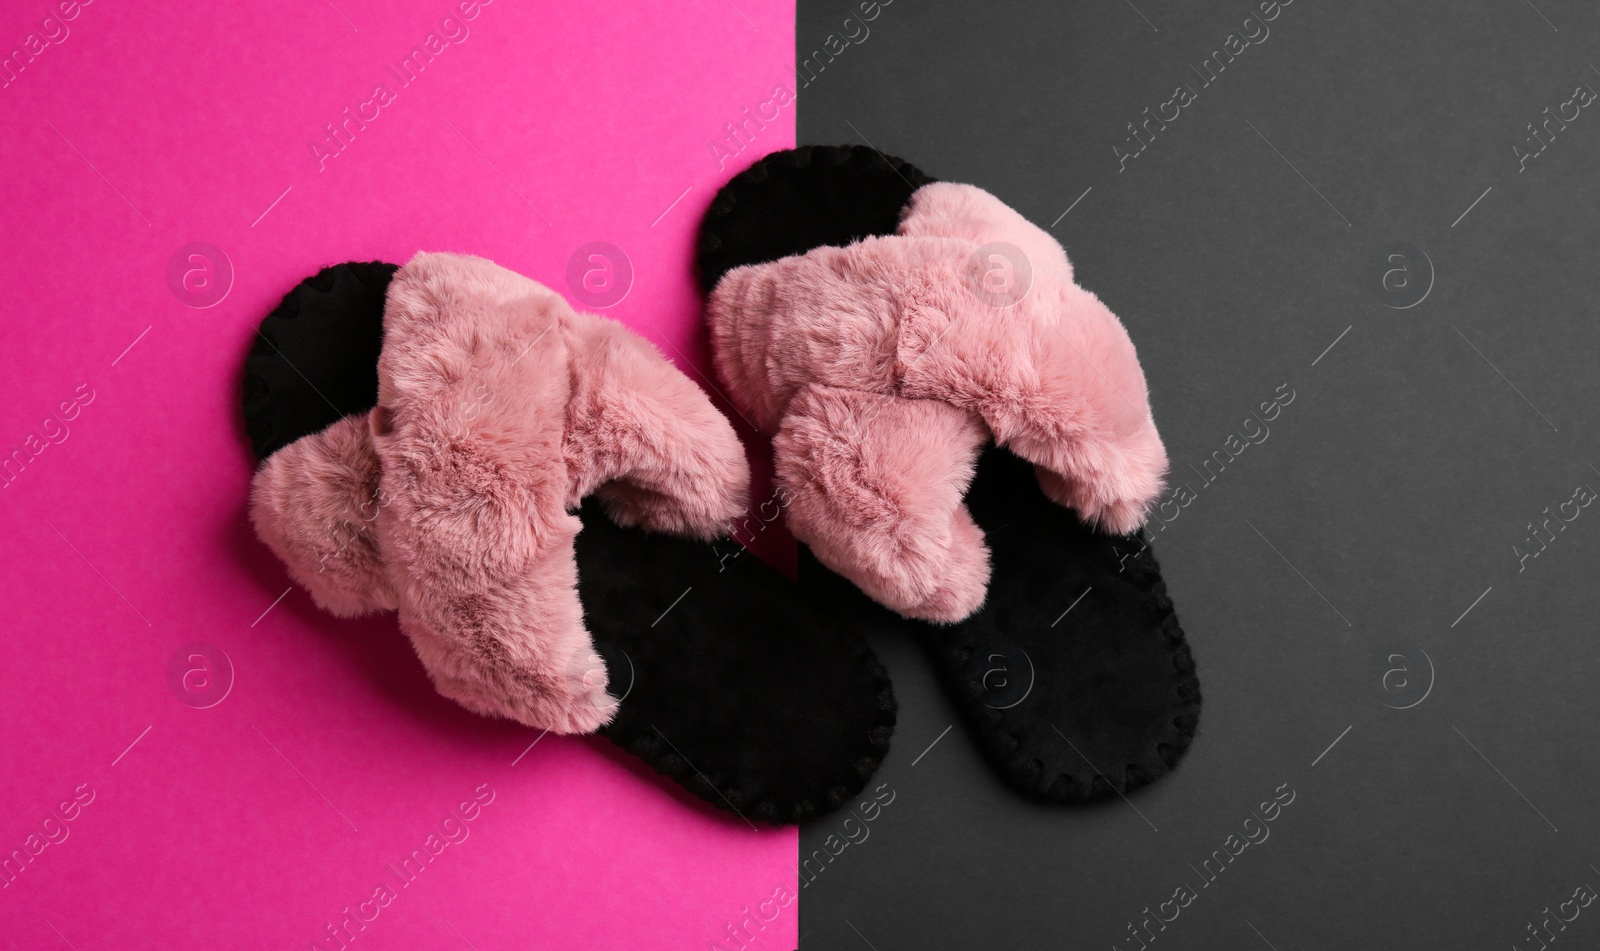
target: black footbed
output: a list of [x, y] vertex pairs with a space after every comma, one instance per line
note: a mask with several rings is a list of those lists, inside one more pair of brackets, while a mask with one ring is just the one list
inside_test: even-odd
[[[615, 719], [600, 732], [657, 771], [719, 808], [776, 824], [800, 823], [840, 808], [863, 788], [889, 749], [897, 709], [887, 673], [861, 636], [733, 542], [706, 543], [618, 527], [592, 498], [582, 505], [576, 555], [586, 626], [606, 663], [612, 695], [623, 697]], [[296, 286], [266, 318], [246, 362], [244, 416], [258, 458], [375, 403], [385, 289], [397, 266], [353, 263], [328, 267]]]
[[377, 403], [377, 362], [382, 342], [382, 319], [386, 290], [398, 266], [381, 262], [351, 262], [325, 268], [295, 287], [262, 322], [246, 359], [243, 394], [246, 429], [258, 461], [306, 434], [318, 432], [347, 415], [369, 410]]
[[[802, 550], [799, 582], [850, 615], [911, 632], [923, 642], [982, 751], [1009, 783], [1030, 796], [1061, 802], [1100, 799], [1146, 785], [1172, 769], [1194, 738], [1202, 700], [1193, 659], [1146, 538], [1102, 535], [1042, 494], [1029, 464], [992, 445], [983, 455], [966, 500], [991, 549], [993, 571], [984, 608], [965, 621], [947, 627], [905, 619], [879, 606]], [[699, 238], [702, 281], [710, 286], [731, 267], [801, 253], [821, 244], [843, 245], [870, 235], [892, 235], [914, 188], [935, 180], [905, 162], [859, 146], [810, 146], [769, 155], [729, 182], [711, 205]], [[742, 257], [731, 249], [748, 240], [752, 250]]]
[[697, 264], [702, 290], [709, 293], [723, 274], [735, 267], [772, 261], [825, 245], [843, 246], [869, 236], [893, 233], [914, 190], [935, 180], [904, 161], [862, 146], [808, 146], [767, 155], [734, 178], [720, 190], [708, 209], [697, 241]]

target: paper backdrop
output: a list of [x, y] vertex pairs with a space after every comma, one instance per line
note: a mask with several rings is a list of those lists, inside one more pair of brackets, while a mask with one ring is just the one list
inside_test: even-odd
[[257, 322], [291, 286], [323, 265], [352, 259], [402, 261], [418, 249], [470, 252], [494, 259], [638, 330], [710, 388], [691, 270], [693, 230], [718, 185], [764, 152], [793, 145], [793, 3], [696, 0], [657, 5], [341, 0], [268, 5], [18, 1], [0, 15], [0, 113], [5, 246], [0, 416], [0, 730], [0, 944], [14, 948], [143, 948], [705, 948], [760, 905], [777, 916], [745, 939], [753, 951], [795, 947], [799, 903], [771, 904], [773, 893], [795, 890], [794, 832], [752, 827], [680, 793], [601, 739], [563, 739], [476, 717], [437, 697], [391, 616], [345, 622], [319, 611], [252, 534], [244, 517], [251, 463], [239, 416], [239, 370]]

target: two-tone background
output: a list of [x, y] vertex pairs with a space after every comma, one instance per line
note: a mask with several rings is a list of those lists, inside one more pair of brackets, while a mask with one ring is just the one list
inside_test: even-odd
[[[1578, 948], [1600, 945], [1600, 831], [1595, 828], [1594, 571], [1600, 551], [1595, 301], [1600, 155], [1600, 11], [1574, 0], [1432, 3], [1097, 0], [1067, 4], [712, 0], [657, 6], [311, 0], [270, 9], [18, 1], [0, 12], [4, 310], [0, 413], [0, 858], [25, 852], [0, 879], [0, 946], [23, 948], [339, 947], [326, 930], [354, 914], [349, 948], [851, 948]], [[486, 255], [627, 323], [712, 387], [689, 266], [694, 226], [718, 185], [761, 154], [799, 142], [860, 142], [994, 192], [1054, 235], [1136, 340], [1183, 498], [1150, 528], [1197, 659], [1206, 699], [1199, 738], [1178, 771], [1138, 795], [1079, 810], [1033, 806], [990, 777], [914, 643], [877, 635], [902, 703], [895, 747], [878, 778], [895, 796], [871, 822], [846, 814], [799, 831], [752, 831], [677, 794], [603, 741], [560, 739], [474, 718], [435, 696], [390, 619], [344, 622], [319, 612], [252, 536], [243, 515], [250, 464], [237, 417], [237, 374], [255, 322], [295, 282], [324, 263], [451, 249]], [[764, 930], [730, 935], [728, 925], [783, 891], [797, 895]], [[413, 881], [392, 869], [434, 836], [438, 855]], [[1253, 414], [1282, 400], [1265, 437]]]

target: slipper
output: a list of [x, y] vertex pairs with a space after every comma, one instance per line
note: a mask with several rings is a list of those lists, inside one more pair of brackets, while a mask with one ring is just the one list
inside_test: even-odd
[[560, 734], [600, 733], [709, 803], [749, 818], [790, 825], [840, 808], [862, 789], [887, 750], [896, 709], [885, 671], [859, 635], [755, 559], [727, 559], [715, 543], [745, 509], [749, 475], [742, 445], [702, 391], [646, 342], [612, 320], [576, 312], [555, 292], [480, 258], [420, 253], [403, 267], [378, 262], [338, 264], [302, 282], [263, 320], [245, 364], [244, 417], [258, 460], [249, 509], [257, 533], [321, 607], [344, 617], [392, 609], [439, 692], [472, 711]]
[[1167, 464], [1132, 341], [1108, 307], [1073, 281], [1072, 267], [1059, 243], [996, 198], [975, 186], [938, 182], [904, 161], [860, 147], [808, 147], [771, 154], [728, 183], [713, 201], [702, 226], [697, 255], [716, 367], [734, 404], [772, 437], [777, 491], [790, 531], [807, 547], [800, 581], [880, 624], [893, 613], [921, 637], [987, 756], [1015, 787], [1056, 802], [1098, 799], [1142, 786], [1171, 770], [1194, 737], [1201, 701], [1194, 663], [1141, 525], [1162, 491]]

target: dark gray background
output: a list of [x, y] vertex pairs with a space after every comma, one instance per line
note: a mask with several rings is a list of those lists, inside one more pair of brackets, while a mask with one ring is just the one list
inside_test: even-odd
[[[902, 708], [894, 748], [879, 777], [897, 797], [802, 895], [802, 948], [1139, 948], [1125, 928], [1192, 874], [1280, 783], [1298, 794], [1271, 829], [1157, 937], [1151, 948], [1539, 948], [1524, 927], [1584, 885], [1600, 890], [1594, 690], [1600, 507], [1589, 507], [1519, 572], [1529, 523], [1585, 485], [1600, 489], [1595, 320], [1600, 109], [1589, 107], [1519, 172], [1528, 125], [1585, 83], [1600, 91], [1600, 9], [1579, 0], [1399, 3], [1294, 1], [1267, 24], [1272, 33], [1204, 89], [1192, 71], [1257, 9], [1245, 0], [1112, 0], [991, 4], [896, 0], [798, 96], [800, 143], [867, 143], [943, 178], [985, 186], [1059, 238], [1079, 275], [1123, 319], [1139, 349], [1174, 472], [1200, 496], [1154, 542], [1198, 662], [1206, 702], [1198, 738], [1179, 770], [1131, 798], [1082, 809], [1029, 804], [989, 774], [915, 644], [882, 634], [873, 643], [893, 673]], [[1372, 261], [1398, 240], [1422, 249], [1437, 272], [1430, 294], [1410, 310], [1387, 307], [1371, 280]], [[1271, 431], [1204, 489], [1192, 471], [1283, 383], [1297, 394]], [[1187, 81], [1199, 98], [1119, 174], [1113, 145], [1125, 147], [1126, 125]], [[844, 31], [856, 3], [801, 0], [797, 60]], [[1559, 932], [1549, 947], [1600, 947], [1600, 902]], [[803, 856], [840, 830], [836, 820], [802, 830]]]

